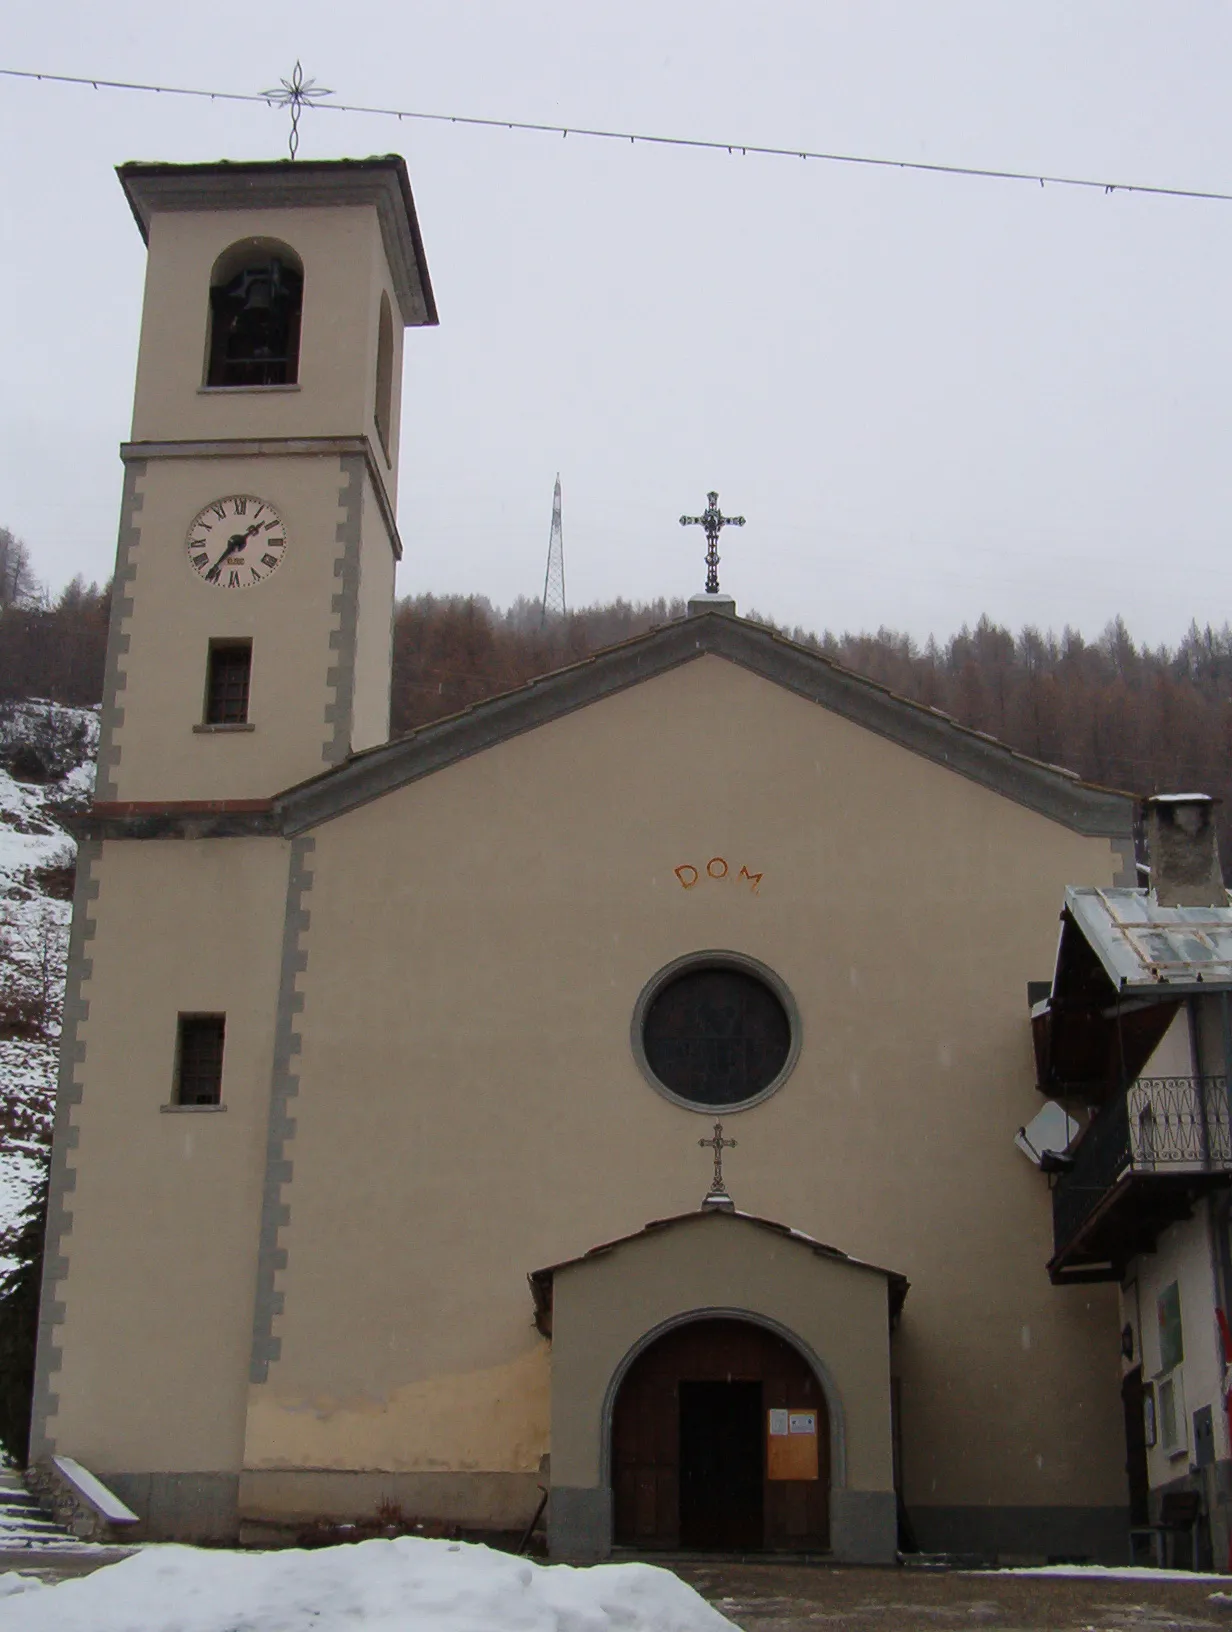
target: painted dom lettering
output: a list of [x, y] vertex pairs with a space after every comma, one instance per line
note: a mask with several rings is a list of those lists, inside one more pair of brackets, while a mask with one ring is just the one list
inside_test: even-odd
[[763, 872], [751, 872], [747, 865], [742, 864], [737, 874], [724, 856], [717, 855], [710, 858], [703, 867], [689, 863], [681, 863], [672, 870], [683, 889], [690, 890], [703, 881], [724, 882], [747, 887], [750, 893], [757, 894], [763, 878]]

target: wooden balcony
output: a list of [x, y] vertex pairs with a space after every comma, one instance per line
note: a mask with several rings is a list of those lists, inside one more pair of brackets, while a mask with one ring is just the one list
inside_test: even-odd
[[1226, 1076], [1196, 1077], [1139, 1078], [1100, 1109], [1065, 1158], [1054, 1158], [1053, 1209], [1054, 1255], [1047, 1268], [1054, 1283], [1120, 1279], [1129, 1260], [1138, 1253], [1153, 1250], [1160, 1232], [1172, 1223], [1189, 1216], [1196, 1198], [1232, 1181], [1232, 1125]]

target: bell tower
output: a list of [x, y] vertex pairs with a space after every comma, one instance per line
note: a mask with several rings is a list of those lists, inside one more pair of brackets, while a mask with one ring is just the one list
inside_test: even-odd
[[122, 448], [125, 476], [102, 723], [97, 800], [111, 807], [259, 801], [387, 738], [394, 570], [402, 549], [395, 521], [404, 328], [437, 323], [436, 311], [404, 161], [390, 156], [356, 161], [124, 165], [117, 172], [149, 251], [131, 438]]

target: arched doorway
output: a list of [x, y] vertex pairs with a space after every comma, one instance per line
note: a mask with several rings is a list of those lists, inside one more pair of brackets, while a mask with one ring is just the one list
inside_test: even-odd
[[825, 1398], [819, 1381], [801, 1354], [781, 1336], [752, 1322], [730, 1318], [700, 1319], [670, 1330], [636, 1357], [621, 1383], [613, 1409], [611, 1462], [615, 1544], [645, 1549], [818, 1551], [829, 1546], [830, 1433]]

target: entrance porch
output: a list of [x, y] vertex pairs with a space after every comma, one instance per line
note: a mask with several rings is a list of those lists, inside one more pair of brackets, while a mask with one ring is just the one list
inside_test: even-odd
[[837, 1562], [892, 1562], [898, 1544], [891, 1413], [890, 1332], [908, 1288], [904, 1279], [764, 1220], [716, 1208], [670, 1219], [531, 1276], [539, 1327], [552, 1338], [552, 1468], [548, 1542], [554, 1559], [608, 1558], [613, 1547], [824, 1553]]

